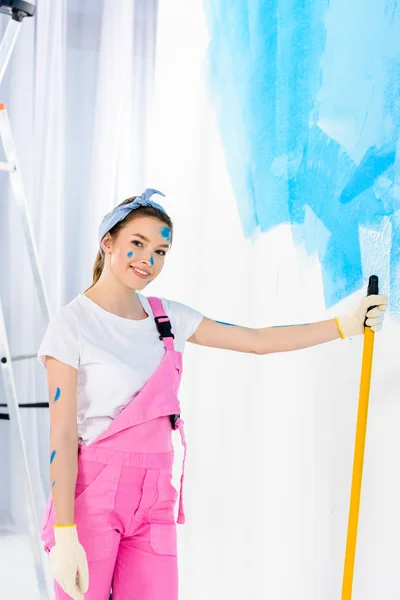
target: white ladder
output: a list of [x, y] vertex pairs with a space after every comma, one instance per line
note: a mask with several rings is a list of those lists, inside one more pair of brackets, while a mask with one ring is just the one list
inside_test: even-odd
[[[34, 358], [37, 354], [30, 354], [11, 357], [10, 352], [2, 305], [0, 296], [0, 373], [4, 381], [4, 387], [11, 425], [15, 436], [22, 461], [24, 484], [24, 506], [27, 516], [31, 548], [33, 556], [40, 600], [48, 600], [52, 597], [46, 579], [43, 559], [45, 554], [42, 550], [33, 489], [22, 425], [12, 365], [15, 361]], [[12, 190], [20, 216], [34, 279], [34, 283], [38, 294], [41, 311], [47, 324], [50, 318], [49, 304], [46, 295], [43, 278], [39, 265], [38, 255], [26, 201], [26, 195], [20, 170], [8, 115], [4, 104], [0, 104], [0, 136], [3, 146], [6, 162], [0, 163], [0, 170], [9, 172]], [[0, 12], [9, 15], [10, 19], [0, 46], [0, 84], [2, 80], [16, 41], [23, 19], [35, 15], [35, 6], [23, 0], [0, 0]]]

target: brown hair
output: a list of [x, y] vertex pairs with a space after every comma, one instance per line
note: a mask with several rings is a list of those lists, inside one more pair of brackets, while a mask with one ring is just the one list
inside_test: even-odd
[[[151, 206], [139, 206], [138, 208], [130, 212], [124, 220], [116, 224], [109, 232], [112, 237], [116, 237], [126, 224], [132, 221], [139, 216], [147, 216], [156, 218], [167, 225], [171, 231], [171, 240], [172, 242], [173, 228], [173, 224], [169, 216], [161, 210]], [[93, 268], [93, 282], [86, 292], [97, 283], [102, 273], [104, 266], [104, 258], [105, 256], [103, 250], [100, 248], [97, 254]], [[125, 200], [117, 206], [122, 206], [131, 202], [136, 198], [132, 197]]]

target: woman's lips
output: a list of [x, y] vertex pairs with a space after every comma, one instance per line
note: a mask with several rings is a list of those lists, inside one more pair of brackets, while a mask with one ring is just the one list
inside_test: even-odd
[[138, 268], [130, 266], [135, 275], [143, 279], [147, 279], [150, 275], [149, 273], [141, 269], [139, 271]]

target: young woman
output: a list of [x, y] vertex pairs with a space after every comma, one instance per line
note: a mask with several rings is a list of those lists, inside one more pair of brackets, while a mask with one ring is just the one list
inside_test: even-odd
[[[139, 293], [161, 272], [173, 239], [173, 225], [163, 207], [150, 199], [157, 190], [146, 190], [142, 196], [126, 200], [103, 219], [99, 229], [99, 249], [94, 268], [93, 285], [67, 305], [51, 320], [40, 348], [38, 359], [46, 367], [50, 399], [51, 440], [50, 451], [51, 492], [42, 523], [42, 537], [50, 562], [57, 600], [69, 598], [95, 600], [107, 600], [112, 587], [113, 600], [176, 600], [178, 595], [177, 543], [174, 510], [178, 495], [171, 482], [173, 458], [172, 431], [178, 428], [186, 452], [184, 432], [177, 395], [182, 371], [182, 353], [186, 341], [201, 345], [261, 355], [299, 349], [363, 333], [365, 321], [375, 331], [380, 329], [388, 300], [386, 296], [365, 297], [350, 315], [302, 326], [254, 329], [225, 324], [208, 319], [194, 309], [170, 300], [147, 297]], [[184, 477], [184, 459], [179, 497], [178, 523], [184, 523], [182, 488]]]

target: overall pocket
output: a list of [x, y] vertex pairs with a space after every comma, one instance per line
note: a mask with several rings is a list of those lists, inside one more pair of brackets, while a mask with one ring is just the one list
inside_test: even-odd
[[161, 469], [157, 481], [157, 499], [150, 510], [148, 519], [150, 523], [175, 523], [175, 507], [178, 496], [178, 492], [172, 484], [172, 472], [168, 469]]
[[[106, 466], [105, 464], [92, 461], [80, 461], [78, 467], [78, 472], [74, 498], [77, 500], [82, 494], [86, 492], [97, 479]], [[52, 493], [50, 493], [44, 512], [42, 520], [41, 531], [44, 532], [48, 526], [50, 518], [54, 512], [54, 503]]]
[[150, 543], [152, 548], [156, 554], [163, 555], [177, 556], [177, 533], [175, 524], [166, 524], [152, 523], [150, 526]]
[[107, 464], [89, 460], [81, 460], [78, 464], [78, 472], [75, 491], [75, 502], [84, 494], [86, 494], [89, 489], [94, 483], [106, 467]]

